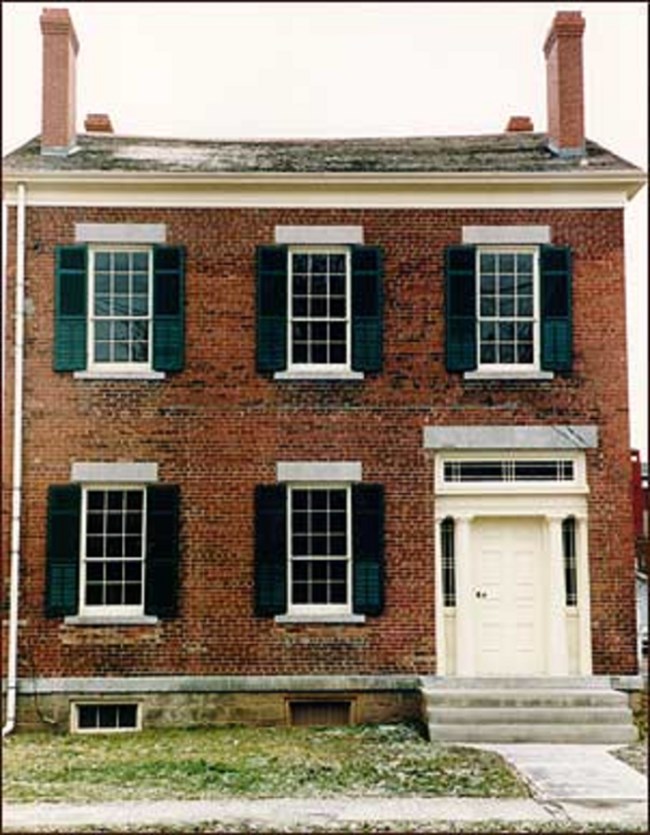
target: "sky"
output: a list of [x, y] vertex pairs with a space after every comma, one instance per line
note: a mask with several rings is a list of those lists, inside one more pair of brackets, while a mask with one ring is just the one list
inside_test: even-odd
[[[274, 3], [2, 2], [3, 115], [2, 144], [3, 155], [40, 132], [41, 82], [41, 38], [38, 20], [43, 6], [69, 8], [80, 43], [77, 70], [77, 117], [79, 130], [88, 112], [109, 112], [116, 133], [165, 137], [242, 138], [450, 135], [501, 132], [510, 115], [530, 115], [537, 130], [546, 130], [546, 78], [542, 44], [557, 10], [581, 10], [586, 20], [584, 43], [586, 136], [647, 171], [648, 163], [648, 9], [647, 3], [494, 3], [366, 2]], [[648, 461], [648, 186], [626, 207], [626, 254], [630, 400], [632, 443]]]

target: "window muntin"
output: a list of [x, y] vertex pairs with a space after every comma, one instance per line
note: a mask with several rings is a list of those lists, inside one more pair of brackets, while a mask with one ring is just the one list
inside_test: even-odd
[[574, 461], [567, 459], [544, 460], [526, 459], [505, 459], [501, 460], [462, 460], [444, 461], [443, 478], [446, 483], [525, 482], [572, 482], [576, 479]]
[[441, 523], [441, 555], [443, 605], [446, 607], [456, 607], [456, 584], [455, 561], [455, 528], [453, 518], [447, 517]]
[[292, 487], [288, 492], [290, 611], [294, 613], [320, 611], [334, 614], [351, 611], [351, 533], [350, 529], [351, 509], [351, 490], [347, 487]]
[[477, 249], [477, 334], [479, 367], [535, 369], [539, 364], [539, 315], [537, 249]]
[[93, 488], [84, 489], [83, 498], [82, 525], [81, 611], [86, 613], [119, 614], [142, 614], [144, 603], [144, 570], [145, 546], [146, 490], [139, 488]]
[[90, 317], [89, 340], [90, 366], [96, 368], [149, 368], [151, 357], [152, 313], [152, 253], [150, 249], [111, 249], [103, 248], [90, 250]]
[[576, 551], [576, 522], [574, 517], [569, 517], [562, 522], [562, 535], [564, 566], [565, 588], [565, 600], [566, 606], [577, 606], [577, 574]]
[[308, 367], [348, 368], [350, 363], [350, 257], [348, 249], [310, 249], [289, 250], [289, 366], [293, 368]]

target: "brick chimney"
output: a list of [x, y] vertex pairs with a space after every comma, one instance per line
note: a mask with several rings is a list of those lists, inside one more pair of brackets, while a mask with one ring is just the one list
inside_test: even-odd
[[566, 157], [583, 155], [585, 150], [584, 121], [584, 102], [582, 40], [585, 24], [581, 12], [559, 11], [556, 15], [544, 45], [547, 75], [548, 146], [557, 155]]
[[76, 57], [79, 49], [79, 45], [68, 10], [59, 8], [45, 8], [40, 18], [40, 24], [43, 37], [43, 80], [41, 154], [67, 155], [74, 146], [76, 138]]
[[114, 130], [109, 115], [105, 114], [87, 114], [84, 123], [84, 128], [86, 132], [114, 133]]
[[511, 116], [506, 127], [506, 132], [532, 132], [534, 129], [533, 122], [529, 116]]

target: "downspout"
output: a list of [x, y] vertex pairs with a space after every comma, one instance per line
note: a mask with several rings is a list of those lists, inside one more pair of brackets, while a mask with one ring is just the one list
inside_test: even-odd
[[15, 726], [17, 697], [19, 580], [21, 519], [22, 480], [23, 380], [24, 350], [25, 276], [25, 244], [26, 188], [24, 183], [18, 183], [17, 188], [17, 226], [14, 360], [13, 467], [10, 574], [10, 599], [6, 721], [2, 731], [3, 737], [11, 733]]

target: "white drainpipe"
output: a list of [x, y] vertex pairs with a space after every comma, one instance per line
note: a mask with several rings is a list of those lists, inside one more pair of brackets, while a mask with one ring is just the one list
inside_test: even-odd
[[6, 721], [2, 731], [3, 738], [15, 728], [17, 696], [19, 580], [22, 483], [23, 377], [24, 348], [25, 276], [25, 227], [26, 187], [21, 182], [17, 187], [17, 231], [14, 360], [13, 469], [11, 537], [10, 595], [8, 663]]

